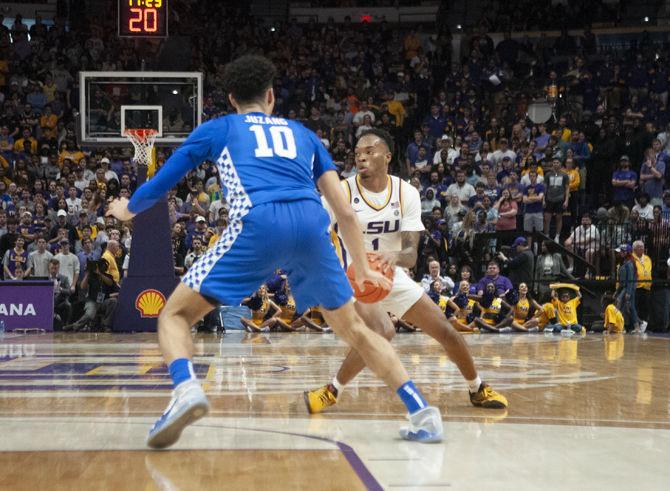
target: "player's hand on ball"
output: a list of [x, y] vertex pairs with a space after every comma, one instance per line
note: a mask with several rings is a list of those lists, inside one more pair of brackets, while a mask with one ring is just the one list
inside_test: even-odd
[[112, 216], [116, 218], [121, 221], [129, 221], [136, 215], [128, 210], [128, 206], [129, 200], [126, 198], [120, 198], [113, 201], [109, 204], [108, 211], [106, 212], [106, 216]]
[[392, 287], [392, 282], [385, 276], [381, 273], [367, 268], [367, 270], [360, 272], [356, 272], [355, 279], [356, 284], [360, 289], [364, 289], [366, 281], [371, 283], [385, 290], [390, 290]]
[[378, 254], [378, 260], [381, 266], [382, 273], [387, 271], [395, 269], [397, 263], [398, 257], [397, 253], [393, 252], [382, 252]]
[[382, 265], [378, 253], [368, 252], [366, 264], [360, 265], [360, 272], [353, 264], [349, 266], [346, 273], [353, 289], [355, 298], [364, 303], [373, 303], [381, 300], [387, 296], [392, 288], [395, 269], [391, 268], [382, 271]]

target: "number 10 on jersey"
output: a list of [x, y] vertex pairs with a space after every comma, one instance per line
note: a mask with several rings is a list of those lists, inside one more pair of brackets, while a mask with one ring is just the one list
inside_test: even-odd
[[[255, 157], [272, 157], [276, 155], [283, 158], [292, 159], [296, 158], [297, 154], [295, 139], [292, 131], [289, 127], [283, 126], [276, 126], [252, 125], [248, 129], [253, 132], [256, 138], [257, 145], [255, 152]], [[268, 139], [266, 133], [266, 128], [269, 128], [270, 137], [272, 146], [269, 145]]]

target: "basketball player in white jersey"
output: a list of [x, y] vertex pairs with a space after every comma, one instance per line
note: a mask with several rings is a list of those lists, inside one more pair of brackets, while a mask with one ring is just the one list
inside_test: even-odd
[[[382, 300], [374, 304], [356, 302], [355, 308], [367, 325], [389, 339], [395, 334], [388, 312], [416, 326], [440, 343], [451, 360], [456, 364], [469, 386], [470, 401], [473, 405], [487, 408], [504, 409], [508, 404], [506, 398], [493, 390], [479, 378], [473, 359], [463, 338], [451, 325], [439, 307], [430, 299], [421, 286], [411, 280], [402, 268], [412, 268], [416, 264], [418, 245], [424, 227], [421, 220], [421, 205], [419, 193], [413, 186], [399, 178], [388, 174], [388, 166], [392, 158], [393, 139], [387, 132], [377, 129], [364, 131], [358, 140], [355, 150], [358, 174], [341, 182], [361, 225], [367, 251], [379, 252], [384, 267], [394, 268], [395, 275], [391, 292]], [[352, 380], [366, 365], [356, 351], [351, 350], [332, 382], [318, 389], [305, 392], [305, 402], [310, 413], [317, 413], [335, 404], [344, 386]], [[329, 210], [337, 249], [341, 256], [346, 270], [349, 257], [341, 239], [336, 236], [338, 228], [333, 213]]]

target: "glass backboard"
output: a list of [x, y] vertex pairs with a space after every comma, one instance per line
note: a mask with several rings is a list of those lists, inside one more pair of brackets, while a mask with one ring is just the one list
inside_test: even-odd
[[155, 144], [180, 144], [194, 128], [201, 123], [202, 111], [202, 74], [198, 72], [80, 72], [80, 103], [79, 140], [82, 145], [104, 145], [127, 144], [127, 140], [123, 135], [123, 131], [128, 128], [146, 127], [154, 129], [160, 132]]

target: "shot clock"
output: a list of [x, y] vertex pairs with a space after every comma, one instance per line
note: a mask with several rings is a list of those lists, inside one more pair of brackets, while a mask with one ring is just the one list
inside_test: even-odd
[[118, 0], [118, 35], [121, 37], [153, 37], [158, 38], [167, 37], [168, 33], [168, 25], [167, 21], [168, 15], [168, 0]]

